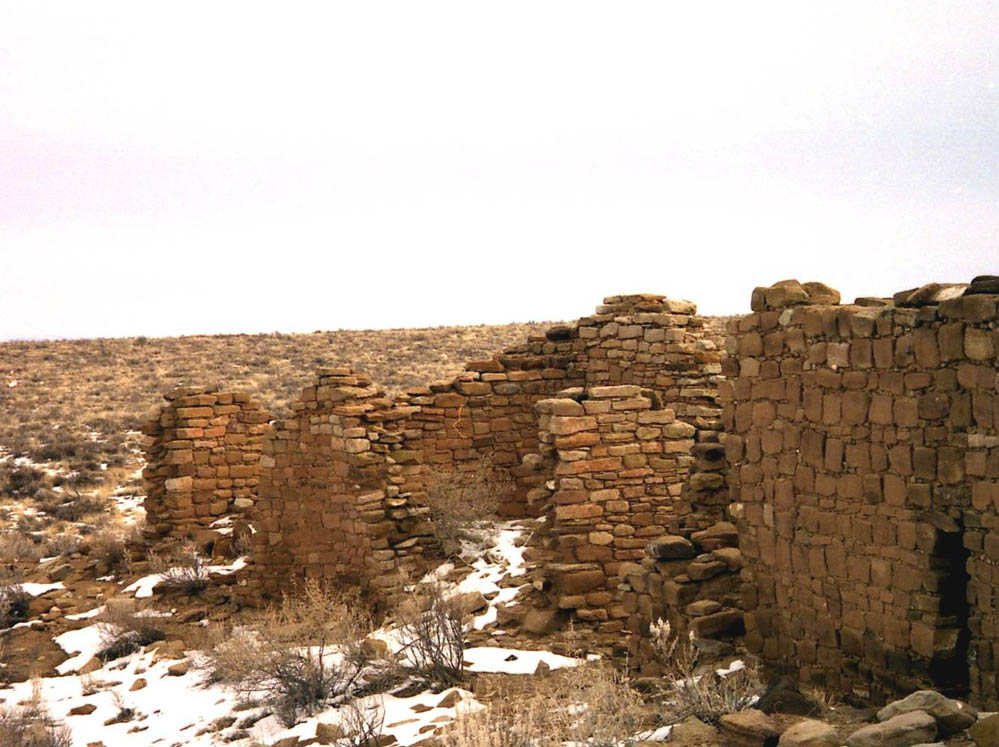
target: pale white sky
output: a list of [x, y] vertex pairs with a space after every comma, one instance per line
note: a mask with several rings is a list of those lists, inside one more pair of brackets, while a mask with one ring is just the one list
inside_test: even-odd
[[974, 274], [999, 273], [999, 3], [963, 1], [731, 3], [619, 2], [220, 2], [0, 2], [0, 338], [283, 331], [566, 319], [589, 313], [605, 294], [651, 291], [697, 301], [703, 314], [748, 312], [751, 287], [790, 277], [828, 282], [846, 296], [882, 295], [933, 280], [968, 281]]

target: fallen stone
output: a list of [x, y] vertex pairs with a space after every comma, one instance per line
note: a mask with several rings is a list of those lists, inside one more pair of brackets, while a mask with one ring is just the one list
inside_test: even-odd
[[693, 601], [684, 608], [684, 613], [689, 617], [700, 617], [715, 613], [722, 609], [722, 605], [718, 602], [714, 600], [706, 600]]
[[531, 609], [524, 618], [522, 626], [525, 631], [534, 635], [540, 636], [549, 634], [559, 629], [561, 620], [558, 609], [553, 608], [547, 608], [543, 609]]
[[719, 722], [723, 736], [730, 738], [725, 744], [733, 744], [764, 747], [777, 744], [777, 740], [780, 735], [780, 730], [776, 722], [769, 716], [753, 708], [722, 716]]
[[88, 715], [92, 713], [96, 710], [96, 705], [89, 703], [81, 705], [72, 708], [68, 711], [68, 715], [71, 716]]
[[693, 557], [697, 554], [692, 543], [684, 537], [677, 535], [663, 535], [648, 543], [645, 547], [645, 553], [648, 557], [658, 560], [684, 559]]
[[782, 734], [778, 743], [778, 747], [838, 747], [840, 744], [834, 728], [828, 724], [814, 720], [805, 720], [791, 727]]
[[733, 609], [728, 609], [716, 613], [695, 618], [690, 622], [690, 627], [696, 636], [708, 638], [720, 635], [741, 635], [744, 631], [744, 617], [741, 611]]
[[716, 744], [718, 736], [716, 729], [693, 716], [689, 716], [683, 721], [673, 726], [668, 743], [680, 747], [699, 747], [706, 745]]
[[694, 543], [707, 552], [723, 547], [738, 547], [738, 531], [734, 524], [727, 522], [719, 522], [703, 530], [692, 534], [691, 539]]
[[970, 727], [968, 731], [970, 736], [977, 747], [999, 747], [999, 714], [994, 714], [979, 721]]
[[47, 576], [50, 581], [57, 582], [65, 579], [74, 572], [74, 568], [72, 564], [66, 563], [56, 566], [47, 572]]
[[190, 663], [186, 660], [181, 661], [168, 667], [167, 672], [168, 676], [181, 676], [186, 675], [190, 668]]
[[877, 712], [878, 721], [885, 721], [901, 714], [917, 711], [922, 711], [931, 715], [936, 721], [940, 736], [949, 736], [967, 729], [977, 721], [977, 710], [961, 701], [948, 698], [933, 690], [921, 690], [911, 694], [905, 698], [891, 703]]
[[920, 711], [914, 711], [899, 715], [880, 723], [863, 727], [854, 732], [846, 741], [847, 747], [913, 747], [918, 744], [931, 742], [936, 739], [937, 728], [935, 719], [927, 713]]
[[147, 682], [144, 678], [138, 677], [133, 683], [129, 689], [132, 691], [137, 691], [142, 689], [147, 686]]

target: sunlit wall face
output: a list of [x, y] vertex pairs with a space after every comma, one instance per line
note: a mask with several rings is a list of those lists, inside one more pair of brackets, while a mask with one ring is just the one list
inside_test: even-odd
[[721, 4], [538, 2], [486, 3], [384, 2], [253, 6], [245, 3], [28, 3], [0, 2], [0, 338], [409, 326], [577, 317], [611, 292], [648, 291], [692, 298], [705, 314], [747, 311], [750, 288], [788, 277], [825, 281], [852, 296], [884, 294], [932, 280], [961, 280], [999, 269], [999, 10], [993, 2], [777, 3]]

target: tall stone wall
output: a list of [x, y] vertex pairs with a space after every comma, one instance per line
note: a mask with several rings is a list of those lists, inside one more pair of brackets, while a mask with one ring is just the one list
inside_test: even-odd
[[290, 417], [277, 423], [263, 445], [258, 500], [254, 510], [253, 570], [247, 577], [250, 587], [264, 596], [275, 595], [304, 577], [349, 581], [382, 591], [400, 585], [418, 571], [423, 554], [432, 542], [424, 500], [419, 434], [406, 427], [416, 408], [387, 399], [368, 378], [342, 367], [321, 370], [316, 385], [304, 390]]
[[147, 517], [147, 528], [158, 537], [190, 538], [207, 543], [218, 536], [210, 526], [224, 517], [245, 516], [256, 500], [263, 435], [270, 416], [247, 394], [222, 392], [209, 388], [180, 388], [163, 395], [167, 402], [156, 418], [144, 424], [147, 466], [143, 471], [147, 493], [144, 504]]
[[786, 284], [754, 292], [754, 313], [733, 322], [722, 393], [732, 499], [744, 505], [739, 542], [748, 567], [742, 572], [748, 647], [776, 666], [791, 665], [805, 678], [875, 698], [928, 685], [958, 692], [970, 686], [980, 701], [995, 706], [999, 619], [995, 612], [999, 542], [994, 542], [999, 479], [997, 371], [997, 297], [961, 287], [930, 286], [896, 295], [895, 302], [865, 298], [857, 305], [816, 304], [797, 286]]

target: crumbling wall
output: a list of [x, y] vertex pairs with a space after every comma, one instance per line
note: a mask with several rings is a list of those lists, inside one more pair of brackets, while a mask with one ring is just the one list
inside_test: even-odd
[[836, 306], [837, 297], [809, 297], [808, 289], [787, 283], [754, 292], [754, 313], [732, 322], [730, 349], [722, 391], [732, 499], [744, 505], [739, 541], [748, 566], [742, 573], [748, 647], [774, 665], [797, 667], [802, 677], [875, 698], [924, 686], [961, 691], [970, 685], [981, 701], [995, 705], [997, 619], [994, 608], [999, 543], [993, 542], [999, 472], [996, 393], [997, 297], [963, 287], [931, 286], [896, 295], [895, 302], [863, 298], [858, 305]]
[[400, 585], [415, 573], [428, 546], [432, 544], [423, 499], [419, 434], [405, 428], [416, 408], [387, 399], [367, 377], [345, 368], [321, 369], [316, 385], [305, 388], [290, 417], [277, 423], [263, 445], [260, 474], [259, 498], [254, 509], [253, 572], [246, 575], [251, 589], [265, 596], [277, 594], [302, 577], [348, 581], [384, 591]]
[[147, 529], [158, 537], [190, 538], [202, 543], [209, 542], [219, 536], [211, 527], [221, 519], [245, 516], [256, 500], [262, 442], [269, 415], [247, 394], [222, 392], [205, 387], [176, 389], [164, 395], [167, 402], [156, 418], [144, 424], [147, 466], [143, 471], [147, 494], [144, 502]]

